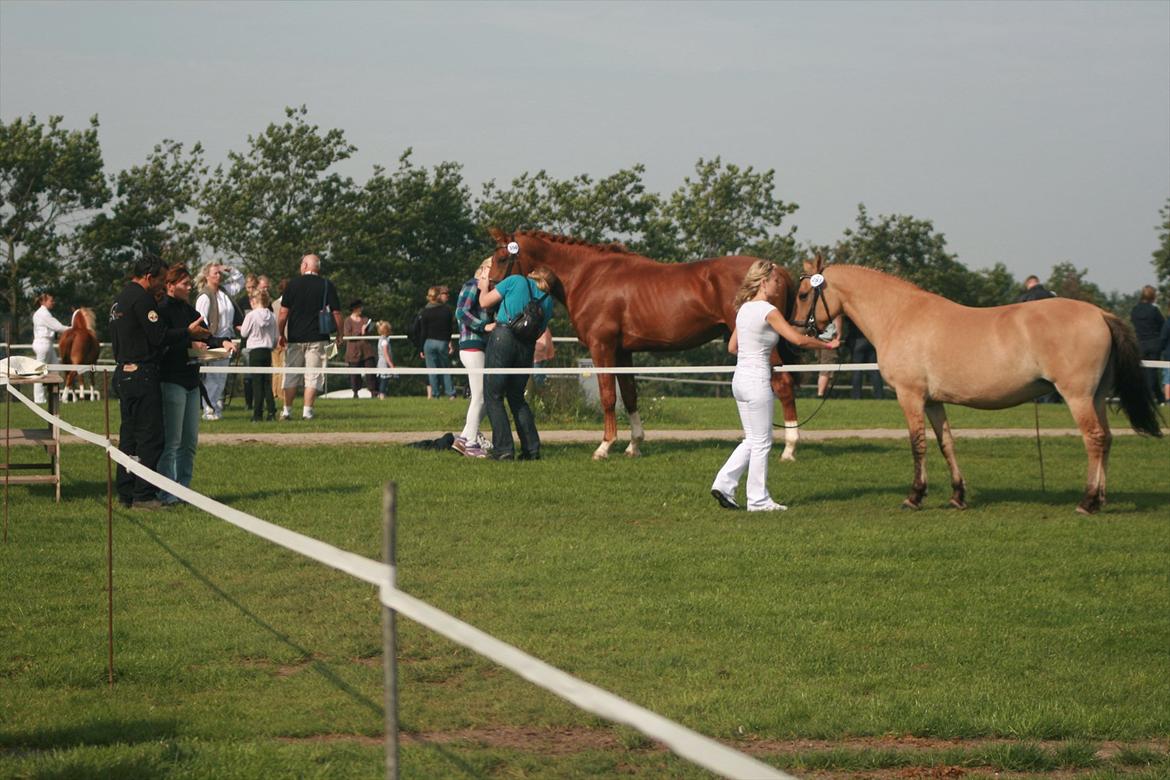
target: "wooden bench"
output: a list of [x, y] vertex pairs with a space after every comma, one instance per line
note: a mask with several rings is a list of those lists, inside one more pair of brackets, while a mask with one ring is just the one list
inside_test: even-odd
[[[60, 430], [57, 425], [47, 424], [45, 428], [19, 428], [6, 430], [3, 442], [6, 446], [4, 453], [7, 460], [7, 446], [41, 446], [48, 456], [48, 462], [18, 463], [0, 462], [0, 472], [7, 484], [51, 484], [55, 486], [55, 498], [58, 503], [61, 499], [61, 463]], [[50, 372], [43, 377], [33, 378], [11, 377], [12, 386], [32, 386], [40, 384], [45, 386], [48, 398], [48, 412], [53, 415], [58, 415], [60, 403], [60, 391], [63, 384], [63, 376]], [[37, 474], [22, 473], [29, 471], [45, 471], [49, 473]], [[6, 403], [20, 403], [7, 398]]]

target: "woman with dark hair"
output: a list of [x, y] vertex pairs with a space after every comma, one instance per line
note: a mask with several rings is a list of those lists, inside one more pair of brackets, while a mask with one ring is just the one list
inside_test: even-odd
[[[347, 366], [354, 368], [373, 368], [376, 363], [376, 354], [374, 341], [366, 337], [372, 334], [373, 326], [372, 320], [363, 316], [364, 302], [358, 298], [349, 304], [350, 315], [343, 321], [342, 331], [345, 342], [345, 358]], [[364, 382], [372, 397], [378, 395], [377, 378], [374, 373], [364, 374]], [[363, 383], [363, 376], [355, 373], [350, 376], [351, 388], [354, 399], [358, 398], [359, 391]]]
[[[506, 277], [492, 290], [487, 274], [482, 274], [478, 281], [480, 306], [486, 310], [498, 305], [495, 317], [497, 325], [490, 331], [485, 354], [485, 368], [532, 368], [536, 337], [547, 328], [553, 313], [553, 302], [550, 292], [556, 281], [555, 275], [547, 267], [537, 267], [526, 277], [515, 275]], [[521, 446], [520, 460], [535, 460], [540, 458], [540, 441], [533, 415], [524, 395], [528, 379], [526, 374], [492, 374], [485, 377], [485, 404], [492, 429], [492, 451], [490, 457], [497, 460], [513, 460], [514, 454], [512, 432], [504, 404], [506, 398], [514, 419]], [[528, 302], [538, 300], [543, 313], [543, 327], [528, 341], [514, 332], [509, 324], [524, 311]]]
[[[225, 347], [230, 354], [235, 351], [235, 343], [220, 337], [210, 336], [201, 341], [186, 340], [172, 345], [163, 353], [159, 363], [164, 441], [157, 468], [158, 472], [186, 487], [190, 487], [198, 438], [201, 393], [198, 360], [189, 357], [189, 348]], [[168, 269], [165, 275], [166, 296], [159, 308], [160, 318], [168, 328], [185, 328], [202, 317], [189, 301], [192, 281], [188, 268], [179, 264]], [[161, 490], [159, 499], [165, 506], [179, 503], [181, 499]]]
[[[1155, 304], [1156, 291], [1153, 286], [1145, 285], [1139, 295], [1139, 303], [1131, 310], [1131, 321], [1135, 330], [1142, 360], [1160, 360], [1160, 336], [1164, 318]], [[1159, 371], [1154, 368], [1145, 368], [1146, 381], [1152, 395], [1157, 402], [1164, 401], [1159, 383]]]
[[740, 480], [747, 471], [747, 510], [752, 511], [783, 511], [788, 507], [773, 501], [767, 487], [768, 458], [772, 443], [774, 400], [770, 382], [772, 372], [770, 355], [781, 336], [797, 347], [837, 350], [841, 342], [837, 336], [826, 343], [815, 337], [802, 334], [786, 321], [770, 300], [778, 299], [780, 283], [775, 263], [759, 259], [750, 267], [734, 300], [737, 316], [727, 349], [737, 357], [732, 389], [744, 430], [744, 438], [719, 471], [711, 487], [711, 494], [724, 509], [739, 509], [734, 496]]

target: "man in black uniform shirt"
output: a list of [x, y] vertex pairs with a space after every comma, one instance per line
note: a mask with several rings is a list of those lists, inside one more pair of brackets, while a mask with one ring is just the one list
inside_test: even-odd
[[[134, 265], [131, 280], [116, 298], [110, 312], [113, 351], [117, 366], [114, 376], [114, 386], [120, 401], [121, 423], [119, 433], [119, 449], [153, 471], [162, 452], [164, 438], [159, 370], [159, 360], [165, 347], [171, 345], [183, 345], [210, 335], [200, 318], [187, 327], [167, 328], [160, 318], [157, 307], [167, 267], [159, 258], [146, 255]], [[119, 501], [125, 507], [152, 509], [161, 507], [155, 486], [132, 474], [119, 463], [116, 482]]]

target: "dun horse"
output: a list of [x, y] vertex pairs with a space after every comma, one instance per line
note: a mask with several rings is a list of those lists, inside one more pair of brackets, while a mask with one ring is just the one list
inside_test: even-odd
[[863, 331], [876, 348], [881, 376], [894, 387], [908, 425], [914, 461], [913, 485], [903, 506], [918, 510], [927, 491], [925, 417], [929, 419], [951, 474], [951, 506], [966, 508], [966, 486], [955, 459], [953, 439], [943, 403], [952, 403], [986, 410], [1014, 406], [1056, 389], [1063, 396], [1082, 434], [1088, 457], [1087, 487], [1076, 511], [1086, 514], [1096, 513], [1105, 502], [1106, 473], [1112, 437], [1106, 412], [1106, 399], [1115, 391], [1135, 431], [1161, 437], [1155, 404], [1143, 385], [1135, 336], [1118, 318], [1088, 303], [1059, 298], [988, 308], [969, 308], [878, 271], [850, 265], [825, 266], [818, 260], [817, 274], [801, 277], [793, 323], [819, 329], [842, 311]]
[[[630, 367], [633, 352], [682, 350], [696, 347], [714, 338], [728, 335], [737, 315], [732, 300], [754, 258], [741, 255], [674, 264], [660, 263], [634, 253], [619, 244], [598, 245], [538, 231], [523, 231], [510, 235], [494, 228], [489, 231], [497, 243], [491, 277], [495, 282], [510, 274], [526, 274], [539, 265], [552, 269], [559, 281], [552, 293], [565, 306], [580, 341], [588, 348], [596, 367]], [[617, 436], [615, 374], [597, 373], [605, 427], [602, 441], [592, 458], [606, 458]], [[798, 430], [792, 379], [788, 373], [773, 374], [773, 389], [782, 402], [786, 429], [786, 445], [782, 458], [793, 461]], [[637, 394], [633, 374], [616, 375], [631, 427], [631, 441], [625, 453], [636, 457], [645, 434], [637, 410]], [[785, 317], [790, 310], [795, 290], [790, 276], [783, 271], [782, 300], [773, 302]], [[506, 246], [513, 241], [519, 245], [519, 253], [511, 256]], [[773, 363], [780, 363], [779, 355], [773, 352]]]
[[[61, 359], [64, 363], [76, 365], [92, 365], [96, 363], [100, 352], [100, 345], [96, 331], [96, 319], [94, 311], [89, 308], [79, 308], [72, 316], [71, 327], [62, 334], [57, 345]], [[62, 398], [66, 401], [75, 396], [79, 398], [88, 395], [95, 400], [98, 396], [97, 391], [92, 382], [92, 374], [87, 394], [81, 372], [70, 370], [66, 375]], [[74, 388], [75, 382], [78, 387]]]

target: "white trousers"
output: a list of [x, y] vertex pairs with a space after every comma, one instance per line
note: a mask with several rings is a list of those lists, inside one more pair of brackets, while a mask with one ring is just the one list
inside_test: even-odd
[[746, 485], [747, 507], [768, 507], [772, 502], [767, 486], [768, 459], [773, 440], [774, 396], [768, 383], [748, 380], [733, 380], [733, 390], [745, 435], [743, 440], [732, 453], [718, 473], [711, 487], [733, 497], [745, 469], [748, 475]]
[[[52, 341], [38, 339], [33, 340], [33, 349], [35, 358], [42, 363], [51, 364], [58, 362], [56, 352]], [[34, 398], [34, 402], [39, 404], [47, 402], [47, 395], [45, 385], [38, 383], [33, 385]]]
[[486, 356], [484, 351], [468, 350], [460, 350], [459, 355], [460, 360], [464, 367], [472, 371], [467, 376], [471, 396], [463, 430], [461, 436], [469, 442], [474, 442], [479, 434], [480, 423], [484, 414], [484, 375], [480, 373], [475, 373], [475, 369], [484, 369]]
[[[222, 414], [223, 407], [222, 400], [227, 381], [229, 375], [218, 373], [214, 374], [203, 373], [200, 378], [212, 405], [209, 409], [204, 402], [204, 413]], [[230, 359], [224, 359], [207, 363], [206, 365], [218, 367], [229, 365]]]

